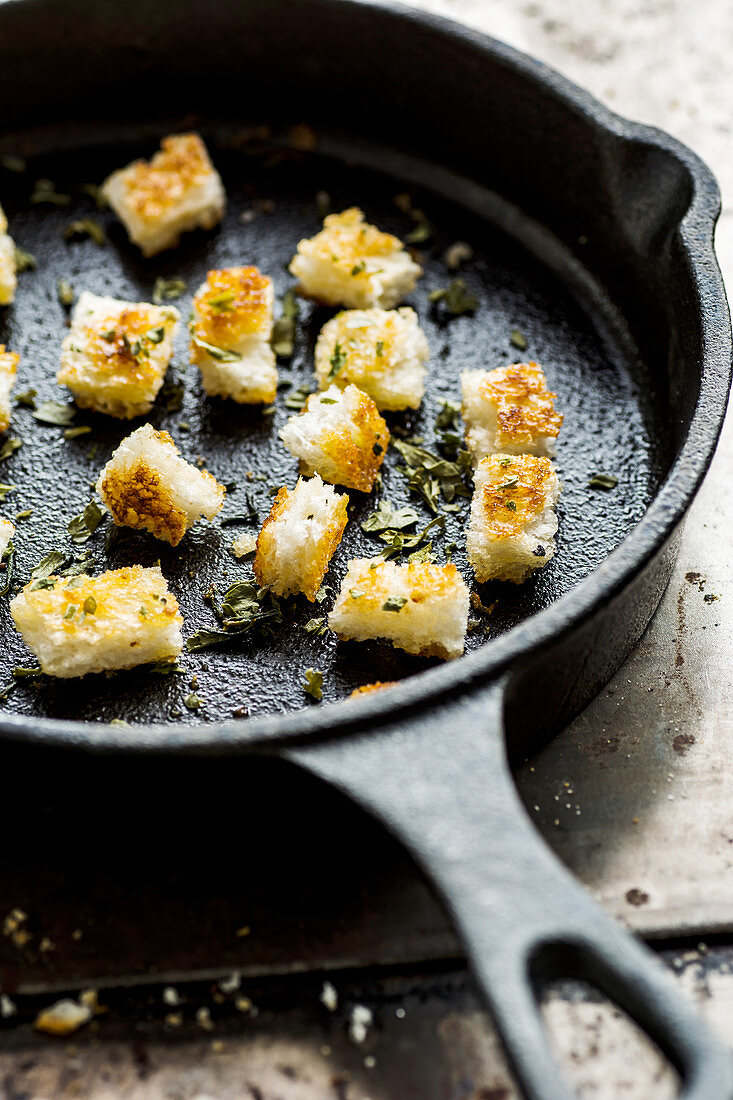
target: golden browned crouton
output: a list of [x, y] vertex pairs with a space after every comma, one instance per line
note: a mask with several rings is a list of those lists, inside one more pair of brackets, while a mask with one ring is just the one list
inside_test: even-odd
[[200, 369], [205, 390], [210, 395], [228, 397], [240, 403], [269, 403], [275, 399], [278, 379], [275, 356], [270, 344], [273, 321], [273, 282], [253, 266], [208, 271], [207, 280], [199, 289], [194, 299], [194, 315], [191, 324], [191, 359]]
[[307, 480], [301, 478], [292, 492], [285, 487], [281, 488], [259, 535], [253, 568], [259, 584], [271, 588], [278, 596], [293, 592], [303, 592], [311, 602], [315, 599], [332, 556], [340, 542], [348, 519], [348, 497], [337, 493], [317, 476]]
[[312, 238], [301, 240], [289, 270], [299, 279], [302, 292], [307, 296], [328, 305], [343, 305], [356, 308], [380, 307], [387, 309], [397, 305], [414, 287], [422, 269], [413, 260], [398, 238], [383, 232], [366, 222], [360, 209], [353, 207], [340, 213], [326, 216], [322, 231]]
[[550, 455], [564, 417], [554, 409], [555, 394], [549, 391], [542, 369], [535, 362], [515, 364], [490, 371], [467, 371], [462, 374], [463, 405], [462, 413], [466, 426], [466, 440], [475, 462], [492, 453]]
[[130, 238], [148, 257], [178, 244], [182, 233], [196, 228], [211, 229], [222, 219], [226, 202], [223, 186], [219, 175], [213, 167], [204, 143], [196, 132], [165, 136], [159, 149], [150, 162], [138, 160], [108, 177], [103, 186], [103, 194], [124, 225]]
[[410, 653], [447, 659], [459, 656], [463, 651], [468, 618], [469, 594], [465, 583], [453, 564], [441, 566], [429, 563], [412, 562], [402, 565], [376, 558], [351, 560], [336, 602], [328, 620], [329, 627], [342, 639], [362, 640], [384, 638]]
[[368, 492], [372, 489], [390, 440], [390, 434], [372, 399], [351, 384], [344, 391], [333, 385], [326, 392], [310, 395], [301, 414], [289, 419], [279, 434], [289, 451], [300, 459], [301, 473], [310, 474], [316, 472], [326, 481]]
[[156, 431], [147, 423], [134, 432], [122, 442], [100, 474], [96, 488], [117, 525], [146, 530], [158, 538], [177, 546], [186, 532], [202, 515], [211, 520], [223, 506], [225, 490], [212, 475], [186, 462], [168, 433]]
[[482, 459], [476, 469], [475, 484], [467, 542], [468, 556], [478, 581], [505, 580], [521, 583], [531, 572], [547, 564], [556, 551], [554, 536], [557, 529], [557, 518], [554, 510], [559, 494], [559, 481], [552, 462], [546, 457], [495, 454]]
[[44, 674], [64, 678], [83, 676], [87, 673], [129, 668], [154, 661], [173, 660], [182, 651], [181, 618], [177, 602], [158, 567], [150, 568], [135, 565], [103, 573], [99, 576], [52, 577], [31, 581], [10, 604], [13, 619], [25, 642], [38, 658]]

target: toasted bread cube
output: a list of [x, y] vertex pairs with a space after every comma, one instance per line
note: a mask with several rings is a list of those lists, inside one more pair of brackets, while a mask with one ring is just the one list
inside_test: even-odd
[[17, 285], [15, 246], [13, 241], [7, 232], [8, 224], [4, 211], [0, 205], [0, 305], [7, 305], [13, 302]]
[[372, 694], [396, 685], [397, 681], [376, 681], [376, 682], [359, 686], [352, 691], [349, 696], [350, 699], [358, 698], [366, 694]]
[[279, 434], [289, 451], [300, 460], [300, 472], [308, 475], [318, 473], [323, 480], [368, 492], [372, 489], [390, 440], [388, 428], [372, 399], [351, 384], [343, 391], [333, 384], [325, 392], [310, 395], [301, 413], [289, 419]]
[[149, 424], [145, 424], [123, 440], [99, 476], [97, 490], [103, 502], [111, 513], [115, 524], [148, 531], [157, 538], [176, 546], [195, 522], [203, 516], [211, 520], [220, 510], [224, 502], [225, 490], [211, 474], [192, 465], [184, 460], [168, 432], [157, 431]]
[[182, 620], [177, 603], [158, 567], [150, 568], [134, 565], [92, 577], [83, 574], [69, 578], [52, 576], [46, 579], [32, 581], [10, 603], [12, 617], [25, 642], [38, 658], [44, 673], [61, 678], [79, 677], [91, 672], [124, 669], [155, 661], [174, 660], [182, 651]]
[[125, 227], [132, 242], [139, 246], [144, 256], [149, 257], [177, 245], [183, 233], [198, 228], [211, 229], [221, 221], [226, 207], [226, 197], [220, 176], [213, 166], [203, 141], [197, 133], [184, 133], [163, 137], [160, 149], [149, 162], [140, 159], [111, 174], [103, 184], [102, 193]]
[[10, 395], [16, 380], [18, 364], [20, 359], [19, 354], [6, 351], [5, 345], [0, 344], [0, 432], [4, 432], [9, 427], [11, 416], [11, 408]]
[[281, 488], [259, 535], [253, 569], [259, 584], [271, 588], [278, 596], [300, 591], [313, 603], [332, 556], [340, 542], [348, 519], [348, 497], [337, 493], [317, 475], [307, 481], [301, 477], [292, 493], [285, 487]]
[[467, 371], [462, 374], [462, 413], [466, 427], [466, 442], [475, 462], [493, 453], [548, 455], [554, 454], [554, 444], [564, 417], [554, 409], [555, 394], [548, 390], [542, 368], [533, 362], [526, 364], [515, 364], [490, 371]]
[[273, 402], [276, 396], [278, 377], [275, 355], [270, 345], [273, 323], [273, 308], [274, 294], [272, 281], [253, 266], [208, 271], [207, 281], [199, 287], [193, 303], [194, 315], [191, 324], [191, 359], [199, 368], [205, 390], [209, 395], [227, 397], [239, 403], [252, 404]]
[[[15, 527], [10, 521], [0, 518], [0, 562], [7, 551], [15, 531]], [[0, 580], [2, 580], [2, 573], [0, 573]]]
[[467, 542], [468, 557], [478, 581], [501, 580], [521, 583], [535, 570], [546, 565], [557, 550], [554, 539], [558, 524], [554, 509], [559, 495], [560, 485], [553, 464], [548, 458], [529, 455], [518, 456], [495, 454], [481, 459], [475, 473], [475, 484]]
[[396, 647], [413, 654], [450, 659], [461, 655], [464, 648], [469, 606], [469, 593], [465, 583], [453, 564], [442, 566], [429, 563], [414, 562], [401, 565], [377, 558], [351, 560], [336, 602], [328, 620], [329, 627], [342, 639], [387, 639]]
[[332, 382], [341, 389], [352, 383], [373, 398], [379, 410], [401, 410], [419, 407], [424, 393], [425, 364], [429, 357], [429, 347], [414, 310], [407, 306], [396, 310], [371, 309], [343, 311], [326, 323], [318, 338], [315, 351], [315, 368], [319, 386], [323, 390]]
[[71, 390], [77, 405], [124, 419], [130, 419], [149, 412], [162, 385], [172, 354], [173, 333], [180, 315], [174, 307], [122, 301], [83, 291], [73, 311], [71, 328], [62, 345], [61, 367], [56, 380]]
[[399, 239], [365, 222], [363, 211], [353, 206], [339, 214], [328, 215], [324, 221], [324, 228], [313, 238], [301, 240], [288, 270], [299, 279], [301, 293], [326, 305], [340, 305], [361, 309], [378, 306], [387, 310], [398, 304], [413, 290], [422, 270], [405, 249]]

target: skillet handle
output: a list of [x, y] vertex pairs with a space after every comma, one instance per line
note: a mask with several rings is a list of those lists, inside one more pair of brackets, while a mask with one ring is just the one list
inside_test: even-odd
[[518, 1079], [530, 1100], [567, 1100], [573, 1093], [554, 1059], [537, 1001], [543, 983], [556, 976], [586, 979], [624, 1010], [661, 1049], [682, 1077], [681, 1096], [688, 1100], [730, 1100], [733, 1095], [733, 1062], [674, 986], [659, 960], [604, 913], [541, 840], [519, 800], [505, 755], [503, 725], [503, 682], [484, 692], [450, 702], [426, 715], [409, 716], [384, 727], [313, 745], [301, 744], [284, 750], [287, 758], [345, 792], [385, 824], [407, 846], [445, 901]]

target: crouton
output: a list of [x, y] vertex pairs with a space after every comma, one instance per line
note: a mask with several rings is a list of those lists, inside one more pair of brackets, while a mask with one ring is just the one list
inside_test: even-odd
[[182, 649], [181, 618], [177, 602], [158, 567], [150, 568], [135, 565], [104, 573], [94, 578], [84, 574], [71, 577], [52, 577], [32, 581], [11, 601], [10, 608], [13, 619], [25, 642], [39, 660], [43, 673], [60, 678], [80, 677], [88, 673], [129, 668], [150, 662], [176, 659]]
[[299, 279], [302, 293], [326, 305], [340, 305], [361, 309], [377, 306], [388, 309], [398, 304], [414, 287], [422, 271], [397, 238], [365, 222], [363, 212], [355, 206], [337, 214], [327, 215], [323, 229], [314, 238], [301, 240], [288, 270]]
[[7, 305], [13, 302], [17, 285], [15, 246], [13, 241], [7, 232], [8, 224], [4, 211], [0, 205], [0, 305]]
[[329, 627], [342, 639], [387, 639], [396, 647], [413, 654], [450, 659], [462, 655], [468, 618], [469, 594], [465, 583], [453, 564], [442, 565], [414, 562], [401, 565], [377, 558], [351, 560], [336, 602], [328, 620]]
[[296, 592], [303, 592], [309, 601], [314, 601], [332, 556], [340, 542], [347, 522], [348, 497], [337, 493], [317, 475], [309, 480], [300, 478], [293, 492], [281, 487], [257, 540], [257, 549], [253, 567], [258, 582], [280, 595]]
[[462, 413], [466, 426], [466, 442], [475, 462], [492, 453], [550, 455], [554, 452], [554, 442], [559, 432], [564, 417], [554, 410], [555, 394], [548, 390], [542, 369], [534, 361], [527, 364], [515, 364], [490, 371], [467, 371], [462, 374]]
[[429, 357], [429, 347], [414, 310], [407, 306], [396, 310], [375, 309], [343, 311], [325, 324], [318, 338], [315, 351], [315, 368], [319, 386], [323, 390], [332, 382], [340, 388], [352, 383], [373, 398], [379, 410], [400, 410], [419, 407], [424, 393], [425, 364]]
[[19, 354], [6, 351], [5, 345], [0, 344], [0, 433], [5, 431], [9, 427], [11, 416], [11, 408], [10, 395], [16, 380], [18, 364], [20, 359]]
[[278, 377], [275, 355], [270, 345], [273, 323], [273, 306], [274, 294], [272, 281], [253, 266], [208, 271], [207, 281], [199, 287], [193, 303], [194, 315], [191, 324], [191, 359], [199, 368], [205, 390], [209, 395], [227, 397], [239, 403], [253, 404], [273, 402], [276, 396]]
[[[10, 521], [0, 518], [0, 562], [2, 560], [7, 551], [15, 531], [15, 527]], [[3, 580], [1, 572], [0, 574], [0, 581]]]
[[221, 221], [226, 207], [226, 197], [220, 176], [213, 166], [203, 141], [197, 133], [184, 133], [163, 137], [160, 149], [149, 162], [138, 160], [109, 176], [102, 186], [102, 193], [125, 227], [132, 242], [139, 246], [144, 256], [149, 257], [177, 245], [183, 233], [197, 228], [211, 229]]
[[390, 434], [372, 399], [351, 384], [344, 391], [333, 385], [324, 392], [309, 396], [302, 412], [288, 420], [279, 435], [290, 452], [299, 459], [301, 474], [317, 473], [326, 481], [368, 492], [372, 489], [390, 440]]
[[516, 456], [496, 454], [481, 459], [475, 473], [475, 484], [467, 542], [468, 557], [478, 581], [502, 580], [520, 583], [533, 571], [546, 565], [555, 553], [554, 537], [558, 525], [554, 508], [559, 495], [559, 481], [552, 462], [548, 458], [528, 455]]
[[77, 405], [124, 419], [130, 419], [149, 412], [162, 385], [172, 354], [172, 337], [180, 315], [174, 307], [122, 301], [83, 291], [73, 312], [71, 328], [62, 345], [61, 367], [56, 380], [71, 390]]
[[176, 546], [197, 520], [203, 516], [211, 520], [220, 510], [224, 502], [225, 490], [212, 475], [186, 462], [168, 432], [154, 430], [150, 424], [145, 424], [123, 440], [99, 476], [96, 489], [117, 525], [146, 530], [157, 538]]
[[373, 683], [362, 685], [354, 689], [349, 696], [350, 699], [358, 698], [366, 694], [371, 694], [375, 692], [380, 691], [395, 685], [398, 681], [390, 681], [384, 682], [378, 681]]

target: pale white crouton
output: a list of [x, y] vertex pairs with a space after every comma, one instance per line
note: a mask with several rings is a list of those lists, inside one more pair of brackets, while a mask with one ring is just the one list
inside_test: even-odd
[[463, 652], [468, 619], [469, 593], [465, 583], [453, 564], [441, 566], [429, 563], [414, 562], [401, 565], [378, 558], [351, 560], [336, 602], [328, 620], [329, 627], [342, 639], [387, 639], [396, 647], [411, 653], [448, 659], [460, 656]]
[[26, 644], [38, 658], [44, 674], [64, 678], [83, 676], [87, 673], [129, 668], [150, 662], [173, 660], [181, 653], [183, 643], [181, 631], [183, 620], [176, 601], [158, 567], [150, 568], [136, 565], [103, 573], [93, 578], [83, 574], [68, 578], [54, 577], [32, 581], [10, 604], [12, 617]]
[[312, 603], [318, 591], [332, 556], [340, 542], [347, 522], [348, 497], [337, 493], [317, 475], [309, 480], [300, 478], [293, 492], [281, 487], [257, 540], [257, 550], [253, 565], [255, 576], [260, 584], [270, 588], [279, 595], [302, 591]]
[[331, 382], [343, 389], [351, 382], [374, 399], [379, 410], [400, 410], [419, 407], [424, 393], [425, 364], [429, 357], [429, 347], [414, 310], [407, 306], [396, 310], [375, 309], [343, 311], [326, 323], [318, 338], [315, 350], [315, 368], [319, 386], [324, 390]]
[[559, 432], [564, 417], [554, 410], [555, 394], [548, 390], [542, 368], [532, 361], [528, 364], [515, 364], [490, 371], [467, 371], [462, 374], [462, 413], [466, 427], [466, 442], [475, 462], [492, 453], [550, 455], [554, 452], [554, 442]]
[[502, 580], [520, 583], [533, 571], [546, 565], [557, 550], [554, 539], [558, 524], [554, 508], [559, 495], [560, 486], [553, 464], [548, 458], [528, 455], [516, 456], [496, 454], [481, 459], [475, 473], [475, 484], [467, 542], [468, 557], [478, 581]]
[[183, 133], [163, 138], [160, 149], [149, 162], [138, 160], [110, 175], [103, 185], [102, 193], [124, 225], [131, 240], [139, 246], [144, 256], [149, 257], [177, 245], [183, 233], [197, 228], [211, 229], [222, 220], [226, 204], [226, 197], [220, 176], [213, 166], [203, 141], [197, 133]]
[[220, 510], [224, 502], [225, 490], [211, 474], [185, 462], [169, 433], [155, 430], [150, 424], [145, 424], [123, 440], [99, 476], [96, 489], [117, 525], [146, 530], [158, 538], [176, 546], [195, 522], [203, 516], [211, 520]]
[[[0, 518], [0, 562], [7, 551], [15, 531], [15, 527], [10, 521]], [[2, 581], [2, 573], [0, 573], [0, 581]]]
[[278, 377], [275, 355], [270, 345], [273, 323], [273, 308], [274, 294], [272, 281], [253, 266], [208, 271], [207, 281], [199, 287], [193, 303], [193, 318], [191, 322], [191, 359], [199, 368], [205, 390], [209, 395], [227, 397], [239, 403], [255, 404], [273, 402], [276, 396]]
[[365, 222], [363, 212], [353, 206], [339, 214], [328, 215], [324, 221], [324, 228], [314, 238], [301, 240], [288, 270], [299, 279], [301, 293], [327, 305], [342, 305], [355, 308], [366, 308], [377, 306], [388, 309], [396, 305], [413, 290], [422, 270], [405, 249], [399, 239]]
[[301, 413], [289, 419], [279, 434], [289, 451], [300, 460], [300, 472], [308, 475], [318, 473], [323, 480], [368, 492], [372, 489], [390, 440], [390, 434], [372, 399], [351, 384], [343, 391], [333, 384], [327, 391], [310, 395]]
[[79, 297], [72, 316], [71, 328], [62, 345], [61, 367], [56, 380], [71, 390], [77, 405], [124, 419], [130, 419], [149, 412], [162, 385], [172, 354], [173, 333], [180, 314], [174, 307], [130, 302], [103, 297], [84, 291]]
[[11, 416], [11, 408], [10, 395], [16, 380], [18, 364], [20, 359], [19, 354], [6, 351], [5, 345], [0, 344], [0, 432], [4, 432], [9, 427]]
[[0, 205], [0, 305], [7, 305], [13, 302], [17, 285], [15, 246], [13, 241], [7, 232], [8, 224], [4, 211]]

